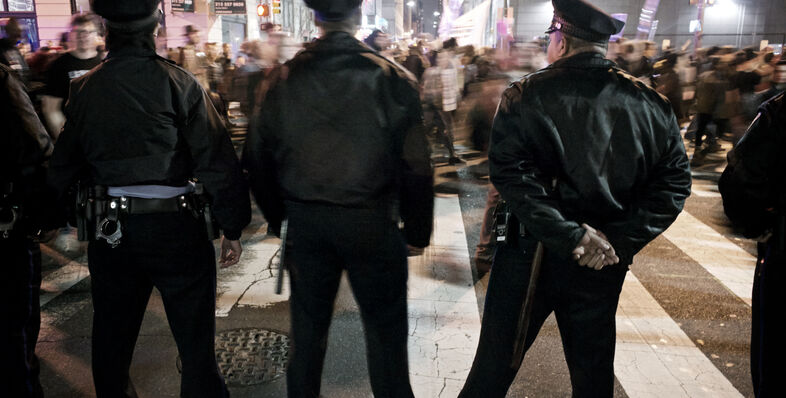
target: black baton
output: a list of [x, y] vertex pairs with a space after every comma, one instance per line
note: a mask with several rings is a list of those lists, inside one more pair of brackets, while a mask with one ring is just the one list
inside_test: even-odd
[[519, 318], [515, 336], [516, 340], [514, 341], [513, 356], [510, 365], [512, 369], [517, 370], [523, 359], [528, 329], [530, 321], [536, 287], [541, 267], [543, 257], [544, 247], [542, 242], [538, 242], [534, 253], [531, 268], [530, 278]]
[[283, 219], [280, 230], [281, 240], [281, 244], [279, 260], [279, 267], [276, 284], [275, 290], [275, 294], [281, 295], [282, 291], [285, 266], [284, 262], [285, 258], [285, 250], [286, 246], [288, 223], [288, 219]]

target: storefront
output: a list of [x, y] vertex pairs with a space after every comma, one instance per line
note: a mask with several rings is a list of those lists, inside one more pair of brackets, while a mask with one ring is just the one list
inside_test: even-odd
[[0, 19], [4, 20], [13, 17], [19, 22], [23, 30], [23, 36], [22, 41], [30, 45], [33, 51], [38, 48], [39, 44], [38, 25], [36, 14], [36, 8], [34, 0], [0, 0]]

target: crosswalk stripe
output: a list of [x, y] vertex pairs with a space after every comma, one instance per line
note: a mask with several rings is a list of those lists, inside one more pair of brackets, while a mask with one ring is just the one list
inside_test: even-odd
[[740, 393], [698, 348], [650, 294], [633, 274], [629, 271], [623, 288], [617, 313], [617, 338], [615, 358], [615, 375], [629, 397], [633, 398], [646, 397], [703, 397], [712, 398], [743, 397]]
[[713, 183], [703, 182], [699, 182], [699, 180], [693, 180], [692, 189], [692, 194], [700, 197], [719, 198], [722, 196], [718, 191], [717, 185]]
[[453, 397], [457, 396], [469, 372], [478, 342], [480, 331], [480, 321], [461, 210], [457, 195], [435, 197], [434, 216], [434, 230], [431, 245], [425, 250], [423, 255], [409, 258], [408, 304], [409, 308], [409, 337], [408, 347], [411, 383], [416, 397]]
[[60, 265], [60, 268], [48, 274], [42, 278], [40, 301], [42, 307], [58, 296], [84, 279], [89, 276], [89, 271], [87, 266], [67, 258], [55, 250], [43, 244], [39, 246], [42, 254], [51, 258]]
[[754, 275], [754, 270], [756, 258], [684, 210], [672, 225], [663, 235], [682, 251], [703, 267], [735, 295], [750, 305], [752, 298], [751, 288]]

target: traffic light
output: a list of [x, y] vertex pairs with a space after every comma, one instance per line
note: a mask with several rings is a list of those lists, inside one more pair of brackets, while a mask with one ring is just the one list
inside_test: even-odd
[[280, 14], [281, 12], [280, 4], [281, 6], [280, 0], [272, 0], [272, 10], [273, 14]]
[[267, 4], [259, 4], [257, 8], [257, 12], [258, 16], [262, 17], [266, 17], [270, 16], [270, 12], [269, 7]]

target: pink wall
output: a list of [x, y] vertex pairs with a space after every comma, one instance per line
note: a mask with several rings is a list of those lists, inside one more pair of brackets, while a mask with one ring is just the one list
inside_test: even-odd
[[71, 6], [69, 0], [36, 0], [35, 3], [37, 15], [39, 35], [41, 45], [49, 44], [47, 42], [51, 41], [54, 46], [58, 44], [62, 33], [68, 31], [69, 24], [71, 19]]

